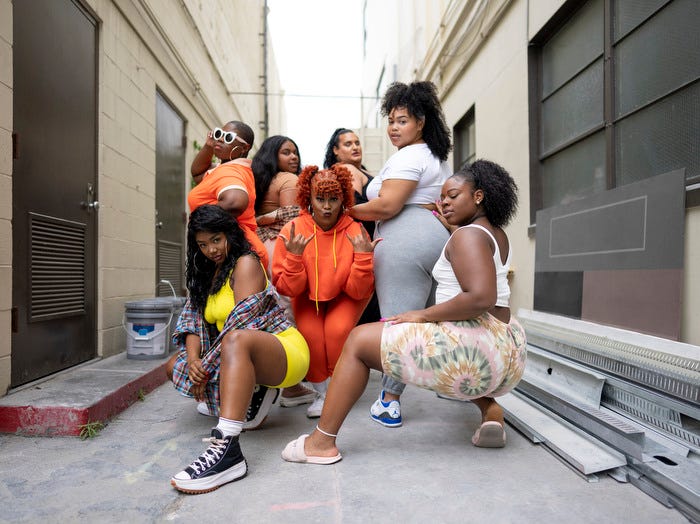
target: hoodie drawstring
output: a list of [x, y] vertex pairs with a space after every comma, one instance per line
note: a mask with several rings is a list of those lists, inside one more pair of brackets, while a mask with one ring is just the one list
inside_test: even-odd
[[316, 312], [318, 316], [319, 311], [318, 298], [319, 275], [318, 268], [318, 256], [317, 231], [316, 225], [314, 222], [314, 236], [315, 258], [315, 300]]
[[[318, 261], [319, 257], [317, 239], [317, 227], [314, 222], [314, 237], [315, 259], [315, 297], [314, 297], [317, 315], [319, 313], [318, 296], [319, 278], [319, 274]], [[336, 239], [338, 229], [334, 228], [333, 244], [332, 251], [333, 249], [334, 271], [338, 270], [337, 269]]]

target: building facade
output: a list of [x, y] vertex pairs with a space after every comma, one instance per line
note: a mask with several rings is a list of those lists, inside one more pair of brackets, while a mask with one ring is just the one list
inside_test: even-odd
[[[511, 303], [513, 310], [540, 311], [700, 346], [700, 325], [693, 320], [700, 303], [700, 210], [698, 206], [700, 187], [700, 41], [694, 25], [700, 18], [700, 6], [691, 0], [628, 2], [612, 0], [477, 0], [369, 2], [365, 2], [365, 62], [363, 95], [380, 95], [392, 81], [431, 80], [437, 85], [455, 144], [451, 160], [455, 170], [479, 157], [500, 162], [515, 178], [520, 190], [520, 210], [508, 230], [514, 253]], [[379, 126], [376, 107], [366, 109], [363, 125]]]
[[1, 0], [0, 5], [0, 251], [0, 334], [0, 395], [17, 386], [86, 361], [123, 352], [126, 342], [122, 325], [125, 301], [172, 293], [168, 282], [182, 296], [186, 197], [190, 184], [189, 166], [210, 129], [231, 120], [243, 120], [253, 128], [259, 145], [267, 130], [284, 128], [284, 114], [279, 96], [266, 101], [265, 90], [280, 91], [274, 55], [265, 38], [265, 2], [242, 0], [181, 1], [151, 0], [39, 0], [28, 2]]

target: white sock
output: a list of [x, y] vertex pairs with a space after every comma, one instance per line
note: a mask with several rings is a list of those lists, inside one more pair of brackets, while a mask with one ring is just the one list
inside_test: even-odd
[[243, 421], [232, 420], [220, 417], [217, 425], [217, 429], [219, 429], [224, 437], [229, 436], [238, 436], [242, 432], [243, 426]]

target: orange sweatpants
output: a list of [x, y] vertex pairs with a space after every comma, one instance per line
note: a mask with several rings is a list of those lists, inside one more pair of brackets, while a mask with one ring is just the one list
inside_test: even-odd
[[315, 302], [310, 300], [307, 296], [299, 296], [292, 299], [292, 306], [297, 327], [307, 342], [310, 352], [310, 364], [306, 379], [311, 382], [321, 382], [330, 377], [340, 356], [345, 342], [350, 332], [356, 325], [370, 298], [359, 300], [355, 300], [343, 293], [332, 300], [318, 303], [319, 309], [317, 313]]

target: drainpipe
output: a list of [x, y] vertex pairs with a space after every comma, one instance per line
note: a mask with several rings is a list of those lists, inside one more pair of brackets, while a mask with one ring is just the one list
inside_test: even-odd
[[268, 52], [267, 48], [268, 34], [268, 24], [267, 20], [268, 16], [268, 1], [264, 0], [263, 15], [263, 30], [262, 34], [263, 62], [263, 73], [261, 76], [262, 80], [264, 109], [262, 126], [264, 139], [268, 137], [269, 129], [268, 87]]

